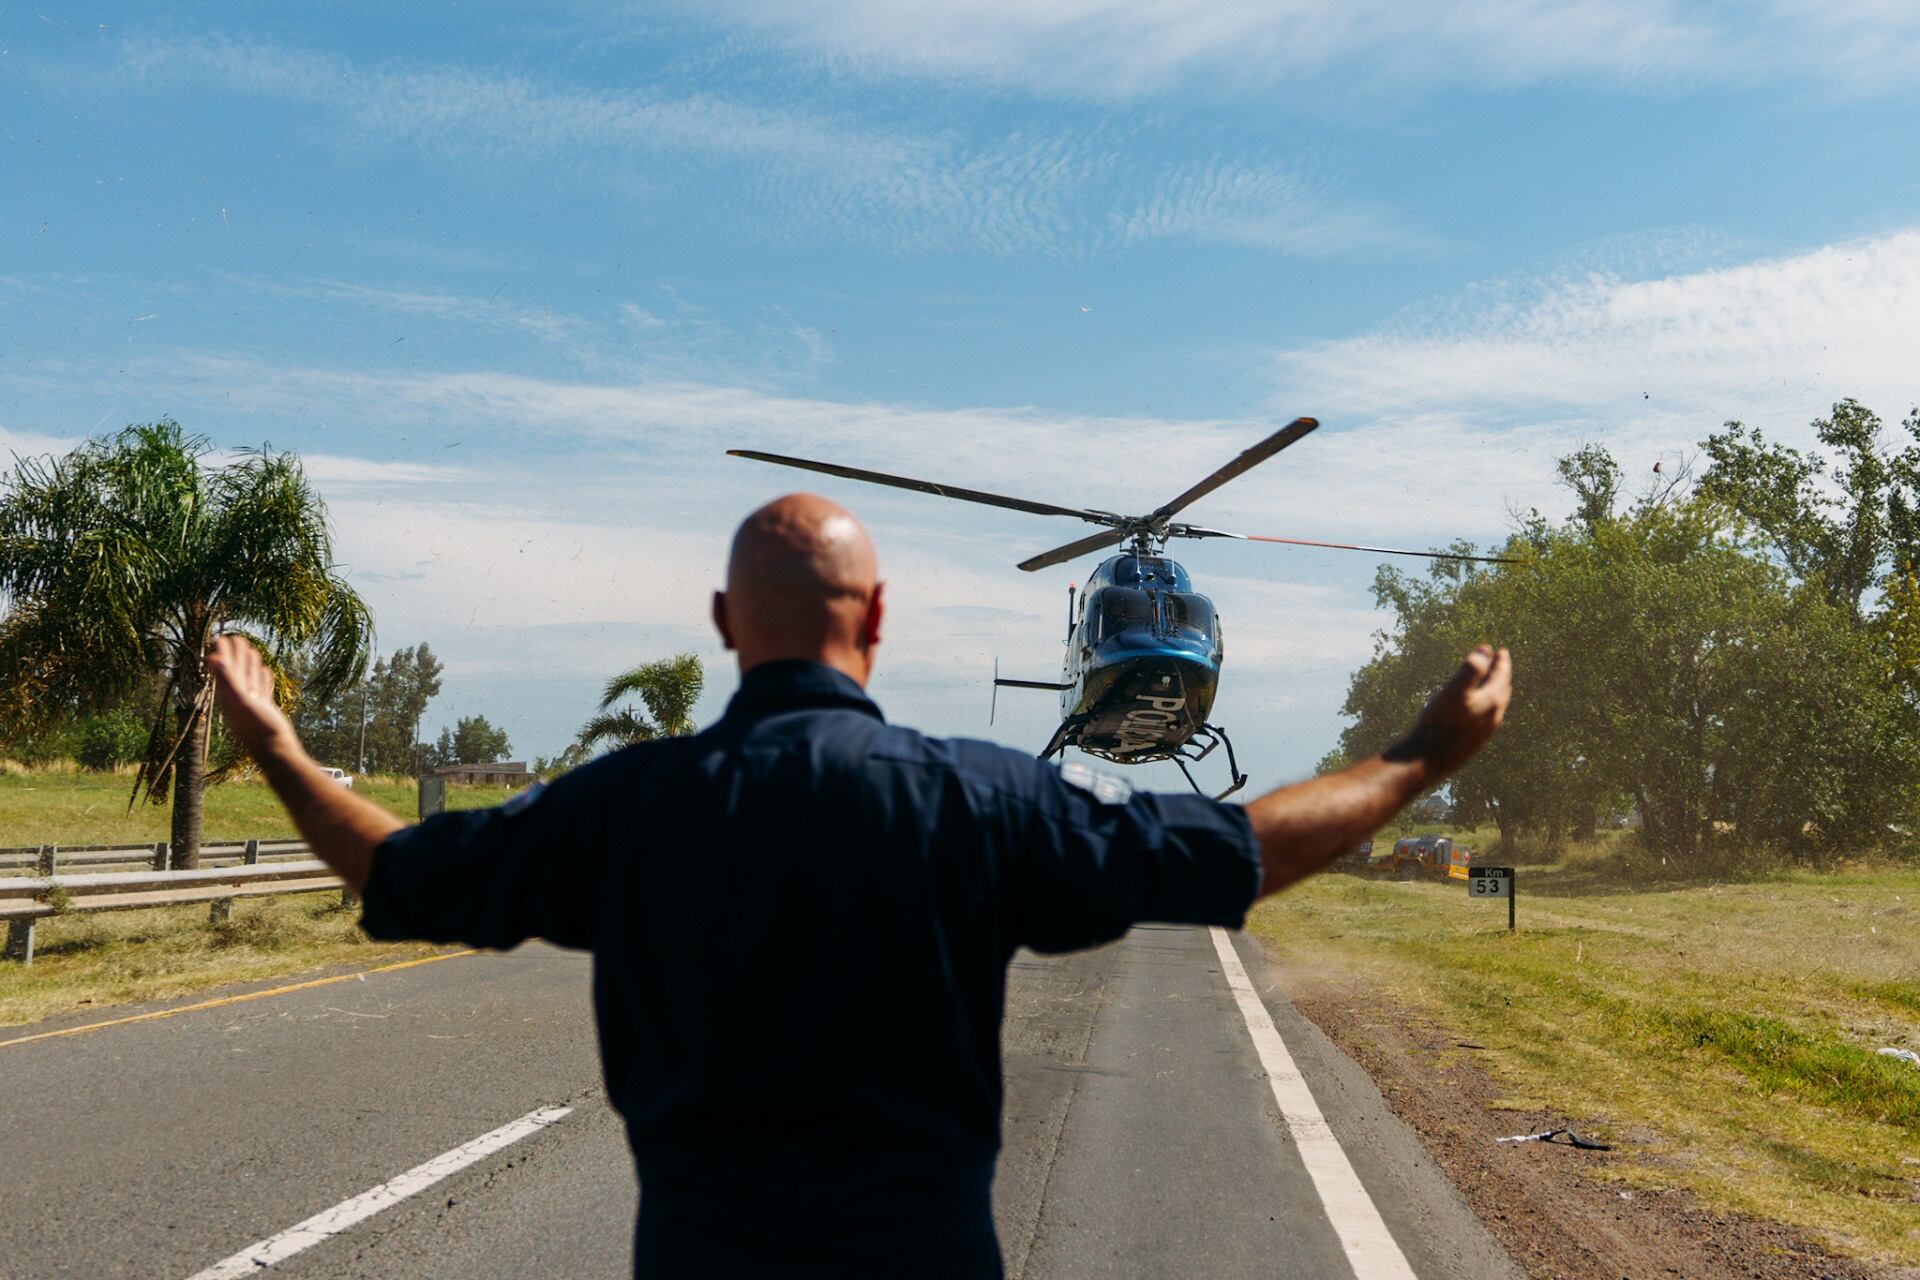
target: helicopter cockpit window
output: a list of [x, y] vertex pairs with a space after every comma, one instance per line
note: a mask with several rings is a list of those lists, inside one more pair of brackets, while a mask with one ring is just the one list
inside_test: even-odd
[[1211, 603], [1203, 596], [1168, 592], [1162, 596], [1167, 622], [1176, 635], [1186, 639], [1198, 640], [1211, 645], [1214, 640], [1215, 617]]
[[1096, 601], [1099, 619], [1098, 640], [1105, 640], [1125, 630], [1153, 626], [1155, 620], [1153, 599], [1145, 592], [1127, 587], [1109, 587], [1099, 593]]

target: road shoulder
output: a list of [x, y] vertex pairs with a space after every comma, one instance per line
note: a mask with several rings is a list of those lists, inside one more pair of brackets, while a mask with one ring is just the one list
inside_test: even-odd
[[1250, 933], [1233, 935], [1236, 950], [1331, 1129], [1339, 1139], [1369, 1195], [1416, 1274], [1427, 1280], [1516, 1280], [1524, 1274], [1500, 1239], [1486, 1230], [1477, 1207], [1464, 1198], [1414, 1130], [1406, 1125], [1371, 1074], [1294, 1005], [1289, 984], [1267, 948]]
[[1265, 949], [1270, 978], [1299, 1014], [1369, 1075], [1394, 1113], [1415, 1135], [1492, 1235], [1530, 1276], [1575, 1280], [1684, 1276], [1699, 1280], [1893, 1280], [1915, 1272], [1883, 1269], [1827, 1253], [1806, 1236], [1780, 1224], [1705, 1210], [1683, 1191], [1627, 1190], [1608, 1182], [1608, 1169], [1629, 1157], [1623, 1152], [1586, 1151], [1558, 1144], [1496, 1142], [1501, 1137], [1582, 1124], [1582, 1118], [1501, 1107], [1499, 1083], [1475, 1062], [1478, 1050], [1422, 1011], [1317, 958], [1312, 969]]
[[477, 954], [469, 948], [413, 945], [390, 954], [378, 951], [358, 963], [336, 963], [312, 965], [253, 979], [220, 981], [145, 1000], [90, 1002], [31, 1022], [0, 1024], [0, 1047], [88, 1033], [94, 1030], [149, 1021], [228, 1004], [243, 1003], [450, 959]]

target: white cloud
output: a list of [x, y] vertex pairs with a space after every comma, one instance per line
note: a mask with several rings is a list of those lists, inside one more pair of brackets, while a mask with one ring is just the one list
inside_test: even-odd
[[623, 321], [634, 330], [643, 333], [655, 331], [665, 328], [668, 322], [654, 312], [631, 302], [620, 302], [618, 306], [618, 311]]
[[1426, 246], [1426, 242], [1400, 225], [1385, 209], [1351, 203], [1336, 197], [1329, 184], [1301, 170], [1278, 170], [1220, 162], [1167, 174], [1130, 212], [1113, 216], [1120, 243], [1167, 239], [1238, 246], [1308, 255], [1345, 252], [1359, 246], [1395, 249]]
[[849, 127], [812, 112], [763, 108], [704, 95], [679, 97], [546, 86], [524, 77], [442, 66], [362, 65], [337, 56], [263, 43], [207, 38], [135, 43], [127, 47], [126, 66], [141, 77], [196, 71], [235, 92], [270, 95], [340, 109], [367, 134], [407, 138], [433, 148], [504, 157], [577, 153], [584, 147], [730, 154], [760, 161], [829, 161], [862, 167], [903, 162], [909, 145], [876, 131]]
[[11, 462], [14, 457], [29, 458], [63, 454], [71, 450], [78, 441], [67, 437], [0, 426], [0, 457], [5, 457], [7, 464], [1, 470], [11, 471]]
[[297, 277], [278, 279], [220, 271], [215, 273], [224, 283], [275, 297], [307, 299], [453, 323], [526, 333], [553, 343], [579, 342], [587, 330], [580, 319], [545, 307], [528, 306], [513, 300], [455, 294], [423, 287], [400, 288], [376, 286], [322, 277]]
[[1277, 378], [1287, 402], [1324, 405], [1327, 412], [1405, 423], [1427, 421], [1431, 429], [1464, 440], [1498, 430], [1513, 443], [1559, 444], [1587, 435], [1624, 441], [1653, 455], [1695, 442], [1728, 417], [1787, 429], [1801, 425], [1847, 395], [1898, 419], [1920, 396], [1920, 228], [1721, 269], [1634, 281], [1599, 275], [1544, 285], [1498, 285], [1475, 291], [1448, 307], [1371, 334], [1291, 350], [1279, 356]]
[[[1008, 512], [982, 527], [980, 511], [865, 485], [724, 458], [724, 449], [739, 447], [827, 460], [1035, 499], [1110, 510], [1146, 511], [1295, 415], [1296, 403], [1278, 406], [1274, 418], [1193, 419], [1090, 415], [1022, 407], [941, 407], [783, 395], [743, 386], [691, 381], [563, 381], [483, 370], [430, 373], [373, 373], [327, 368], [271, 366], [241, 357], [171, 351], [130, 365], [146, 387], [173, 400], [267, 420], [355, 422], [422, 450], [445, 445], [450, 422], [467, 452], [509, 449], [516, 477], [571, 474], [576, 488], [619, 483], [630, 490], [697, 481], [717, 501], [743, 501], [802, 486], [845, 495], [860, 507], [956, 525], [1013, 560], [1076, 536], [1077, 525]], [[1462, 536], [1493, 540], [1506, 529], [1506, 500], [1537, 502], [1550, 492], [1552, 441], [1538, 455], [1460, 414], [1401, 415], [1381, 421], [1328, 412], [1323, 431], [1205, 500], [1188, 514], [1197, 522], [1254, 533], [1432, 546]], [[1423, 499], [1437, 490], [1476, 496], [1440, 506]], [[1275, 552], [1271, 555], [1326, 557], [1340, 552]], [[1297, 408], [1319, 410], [1312, 397], [1299, 396]]]
[[123, 66], [137, 82], [193, 81], [217, 91], [270, 96], [325, 112], [365, 138], [417, 147], [425, 153], [489, 165], [538, 164], [544, 176], [684, 213], [686, 200], [698, 199], [729, 226], [767, 240], [833, 239], [893, 252], [1087, 256], [1163, 237], [1317, 256], [1367, 248], [1426, 248], [1385, 209], [1345, 202], [1327, 176], [1283, 159], [1255, 157], [1170, 171], [1140, 162], [1130, 141], [1108, 130], [971, 132], [946, 125], [930, 131], [787, 106], [768, 106], [701, 93], [591, 89], [460, 67], [390, 63], [370, 67], [335, 55], [210, 37], [136, 43], [126, 48]]
[[[385, 489], [414, 490], [423, 485], [440, 486], [475, 480], [477, 474], [464, 467], [406, 461], [391, 461], [319, 452], [302, 452], [299, 459], [309, 480], [329, 491], [349, 490], [360, 492]], [[0, 425], [0, 456], [28, 458], [65, 455], [82, 443], [82, 437], [16, 430]], [[209, 461], [210, 465], [226, 464], [242, 455], [216, 452]]]
[[1688, 89], [1702, 81], [1751, 81], [1774, 75], [1849, 91], [1885, 92], [1901, 88], [1920, 61], [1920, 12], [1898, 0], [1779, 0], [1757, 5], [1734, 0], [1467, 0], [1445, 5], [1410, 6], [1393, 0], [953, 0], [937, 6], [903, 6], [883, 0], [715, 0], [698, 11], [775, 37], [792, 48], [858, 69], [955, 77], [1108, 100], [1150, 93], [1180, 82], [1269, 86], [1294, 80], [1374, 97], [1445, 84], [1506, 87], [1574, 80], [1633, 88]]
[[489, 251], [459, 244], [450, 239], [422, 239], [362, 229], [337, 239], [338, 246], [349, 251], [416, 263], [425, 262], [460, 270], [497, 272], [503, 270], [525, 269], [524, 258], [511, 258], [497, 251]]
[[444, 485], [475, 479], [475, 473], [467, 468], [409, 462], [384, 461], [324, 453], [302, 453], [301, 462], [310, 480], [328, 487], [409, 487], [421, 485]]

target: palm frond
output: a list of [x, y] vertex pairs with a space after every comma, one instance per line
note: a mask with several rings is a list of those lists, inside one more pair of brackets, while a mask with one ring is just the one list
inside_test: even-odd
[[659, 736], [654, 726], [632, 711], [623, 709], [619, 711], [603, 713], [592, 718], [583, 727], [578, 738], [579, 745], [589, 750], [598, 750], [603, 744], [613, 749], [651, 740]]
[[694, 732], [691, 713], [703, 687], [704, 673], [699, 659], [690, 653], [641, 665], [616, 675], [606, 686], [600, 704], [601, 711], [607, 711], [624, 698], [636, 695], [647, 708], [659, 736], [680, 736]]

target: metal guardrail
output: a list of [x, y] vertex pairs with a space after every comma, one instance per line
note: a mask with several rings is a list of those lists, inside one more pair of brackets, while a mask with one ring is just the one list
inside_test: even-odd
[[50, 916], [81, 912], [145, 908], [205, 902], [213, 903], [212, 920], [226, 919], [232, 899], [328, 890], [346, 891], [341, 881], [326, 865], [309, 857], [260, 863], [257, 842], [248, 842], [246, 849], [256, 860], [238, 866], [203, 867], [192, 870], [153, 870], [0, 877], [0, 920], [7, 923], [6, 940], [0, 958], [32, 963], [37, 922]]
[[[10, 875], [51, 875], [62, 868], [147, 867], [164, 871], [172, 864], [169, 846], [165, 841], [133, 845], [35, 846], [0, 849], [0, 882]], [[305, 844], [297, 840], [253, 840], [203, 843], [199, 858], [202, 866], [243, 865], [311, 856]]]

